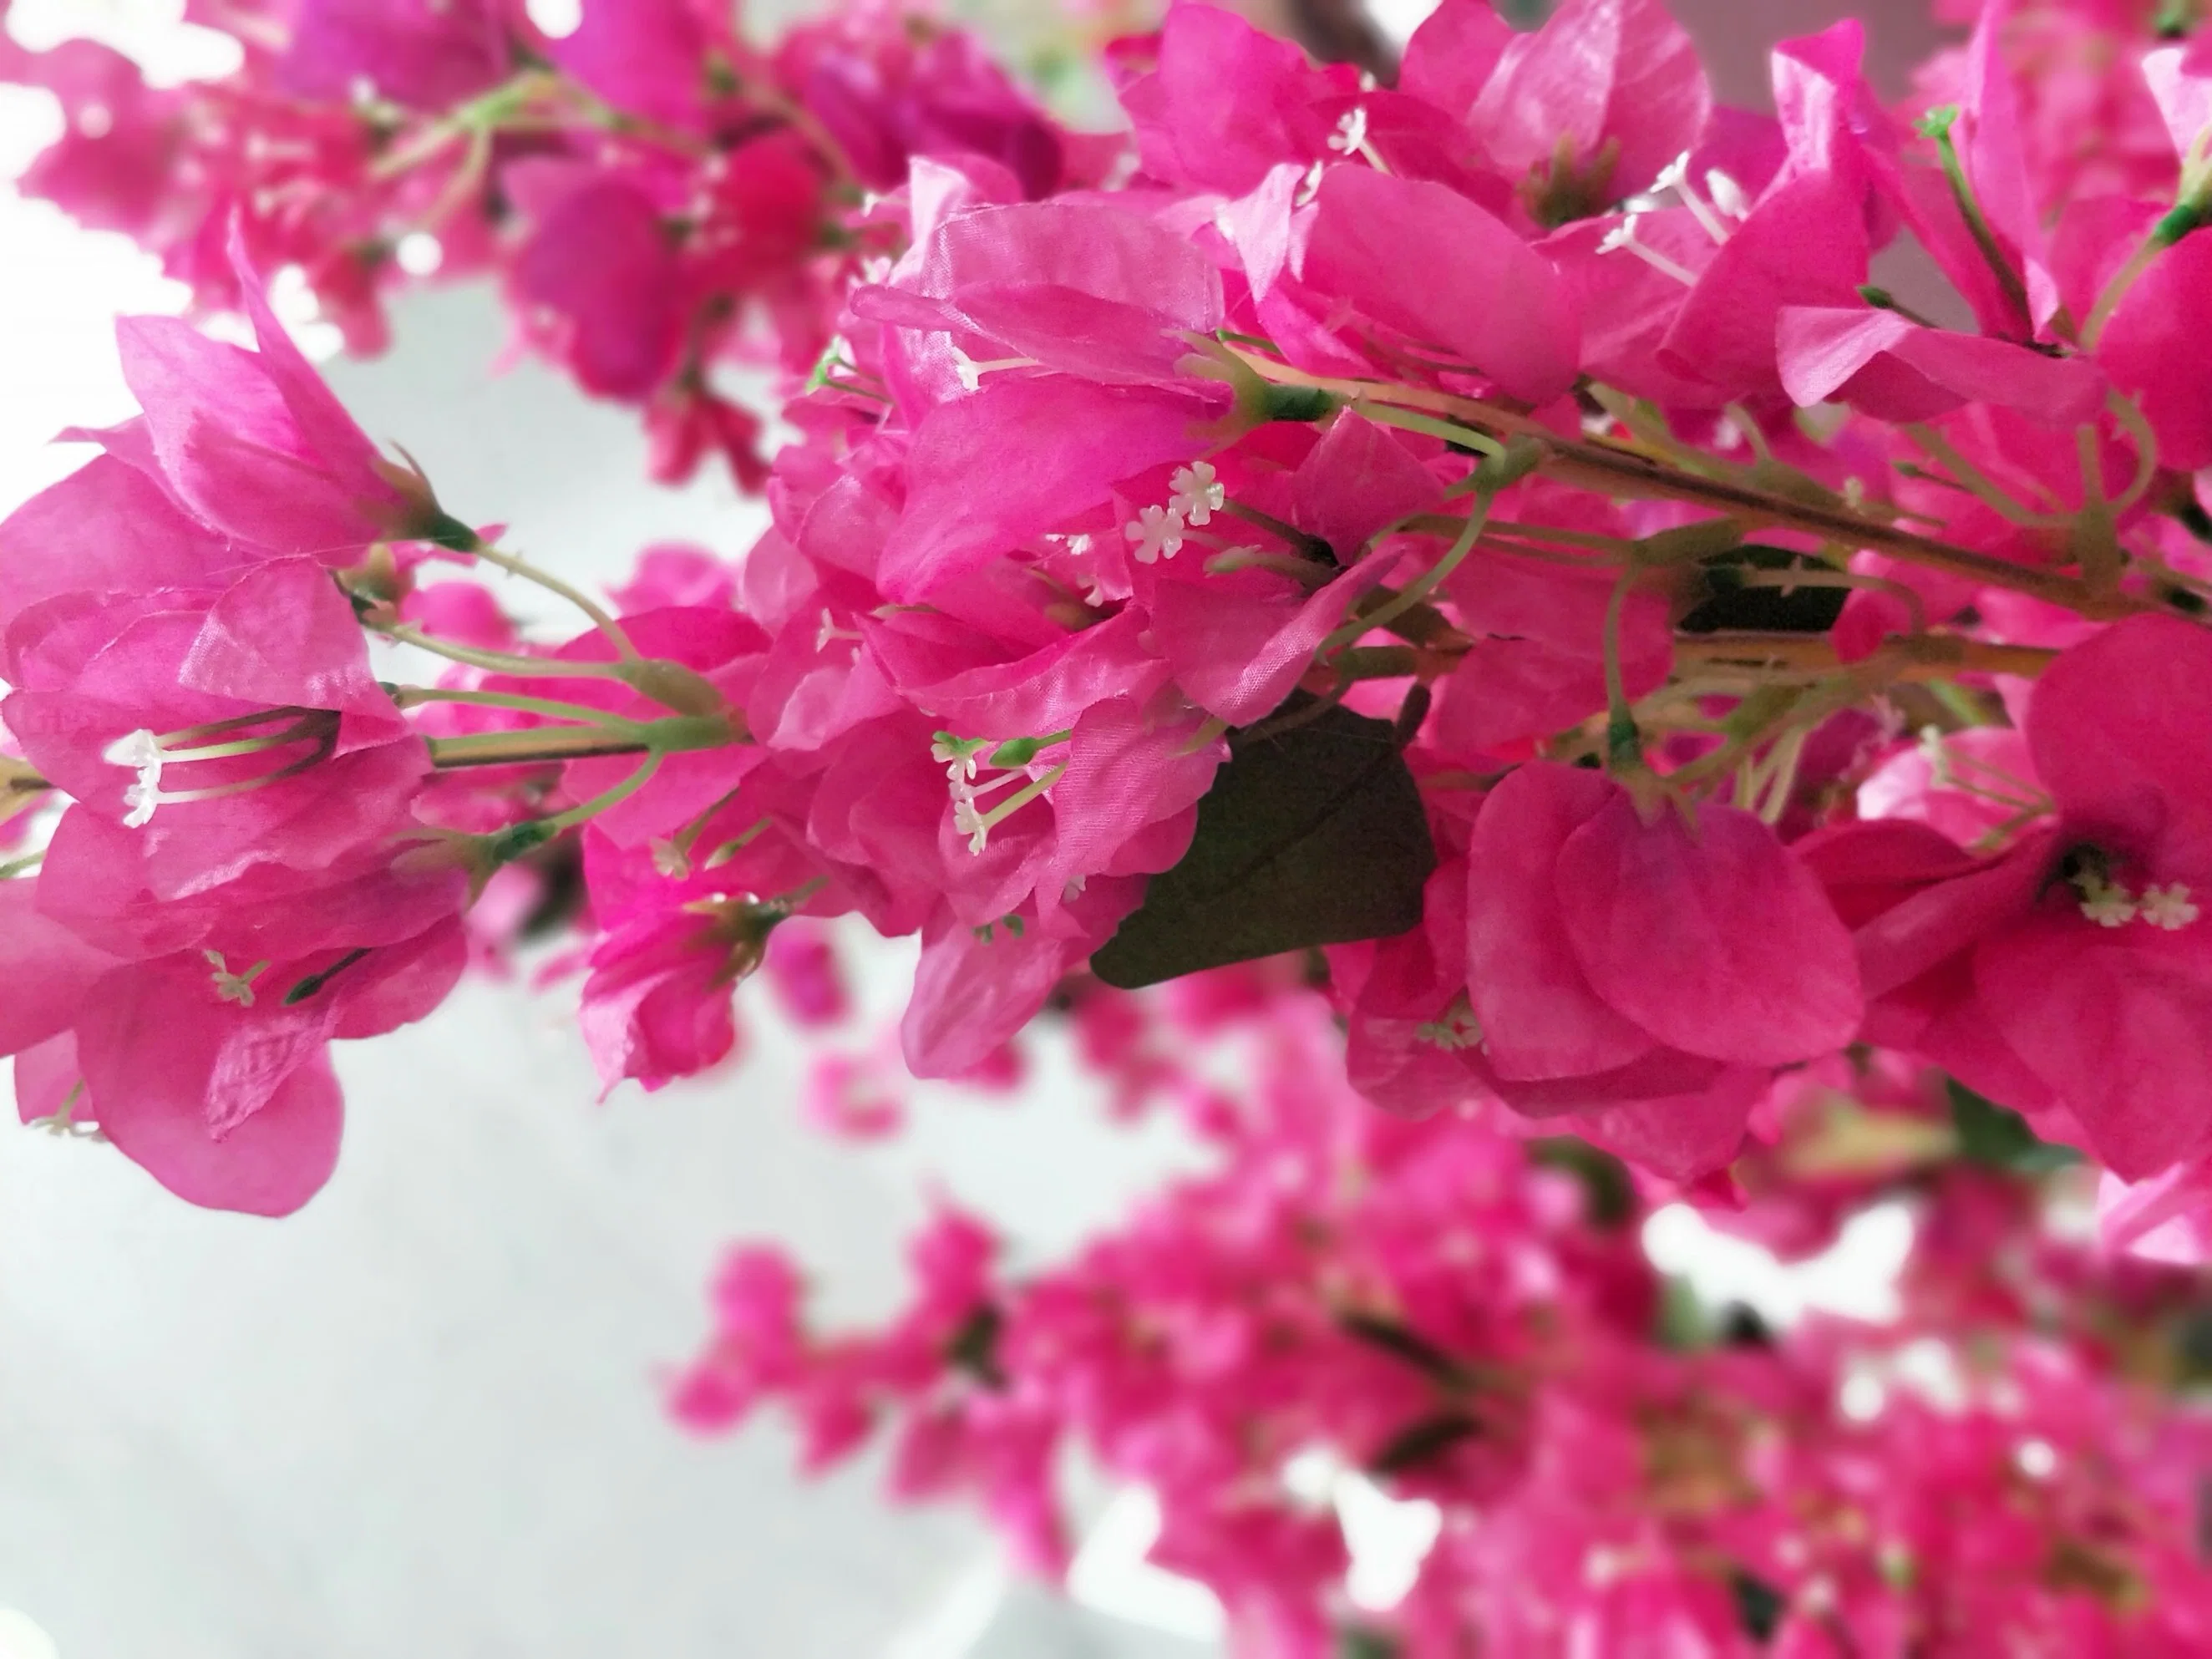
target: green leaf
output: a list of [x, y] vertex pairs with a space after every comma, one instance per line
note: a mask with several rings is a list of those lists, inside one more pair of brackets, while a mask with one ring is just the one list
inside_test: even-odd
[[1368, 1473], [1384, 1476], [1401, 1474], [1432, 1462], [1461, 1443], [1480, 1435], [1483, 1428], [1477, 1419], [1462, 1411], [1447, 1411], [1413, 1423], [1396, 1434], [1368, 1460]]
[[1787, 1599], [1778, 1589], [1740, 1567], [1731, 1574], [1730, 1586], [1741, 1624], [1746, 1633], [1762, 1644], [1771, 1642], [1778, 1629], [1788, 1607]]
[[2066, 1147], [2040, 1141], [2020, 1115], [1996, 1104], [1953, 1079], [1948, 1086], [1960, 1156], [1969, 1161], [1999, 1167], [2023, 1176], [2040, 1176], [2079, 1162], [2079, 1154]]
[[[1264, 736], [1231, 735], [1231, 758], [1200, 804], [1193, 843], [1179, 864], [1152, 879], [1144, 902], [1091, 959], [1092, 971], [1108, 985], [1131, 990], [1208, 969], [1310, 947], [1396, 935], [1420, 924], [1423, 886], [1437, 862], [1419, 790], [1400, 753], [1390, 725], [1340, 707]], [[1311, 709], [1316, 700], [1297, 692], [1268, 725]]]
[[1346, 1628], [1340, 1633], [1336, 1659], [1400, 1659], [1401, 1650], [1396, 1639], [1387, 1632], [1369, 1627], [1354, 1626]]
[[1627, 1166], [1618, 1158], [1571, 1135], [1538, 1138], [1525, 1143], [1529, 1162], [1540, 1167], [1555, 1169], [1574, 1176], [1583, 1187], [1586, 1220], [1599, 1230], [1610, 1231], [1623, 1227], [1637, 1218], [1642, 1207]]
[[1791, 589], [1744, 585], [1744, 567], [1763, 571], [1829, 568], [1808, 556], [1759, 544], [1749, 544], [1703, 561], [1703, 592], [1677, 624], [1680, 632], [1698, 635], [1729, 630], [1819, 634], [1833, 628], [1850, 594], [1847, 588], [1821, 586]]

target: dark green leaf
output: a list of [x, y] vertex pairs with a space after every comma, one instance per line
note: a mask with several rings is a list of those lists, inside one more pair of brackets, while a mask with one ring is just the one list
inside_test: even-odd
[[1584, 1188], [1585, 1218], [1595, 1227], [1609, 1231], [1626, 1224], [1637, 1218], [1641, 1207], [1627, 1167], [1620, 1158], [1571, 1135], [1534, 1139], [1525, 1145], [1528, 1159], [1536, 1165], [1560, 1170], [1576, 1176]]
[[1408, 1327], [1391, 1319], [1349, 1310], [1337, 1314], [1337, 1325], [1347, 1334], [1401, 1360], [1449, 1388], [1462, 1388], [1468, 1379], [1460, 1365], [1449, 1355]]
[[1761, 1644], [1770, 1642], [1778, 1629], [1788, 1606], [1787, 1599], [1781, 1592], [1746, 1571], [1738, 1568], [1731, 1576], [1731, 1586], [1741, 1624], [1746, 1633]]
[[1431, 1462], [1466, 1440], [1478, 1437], [1482, 1431], [1479, 1420], [1463, 1412], [1449, 1411], [1415, 1422], [1395, 1435], [1370, 1458], [1366, 1468], [1371, 1474], [1388, 1475], [1401, 1474]]
[[1969, 1161], [1996, 1166], [2027, 1176], [2046, 1174], [2079, 1161], [2079, 1155], [2069, 1148], [2040, 1141], [2020, 1115], [1991, 1102], [1954, 1080], [1948, 1085], [1954, 1124], [1960, 1143], [1960, 1155]]
[[994, 1304], [980, 1304], [946, 1343], [945, 1356], [951, 1364], [994, 1391], [1006, 1387], [1006, 1378], [998, 1359], [997, 1346], [1004, 1324], [1004, 1315]]
[[1369, 1627], [1353, 1626], [1340, 1632], [1337, 1650], [1337, 1659], [1400, 1659], [1401, 1650], [1396, 1639], [1389, 1633]]
[[1680, 631], [1694, 635], [1730, 630], [1820, 634], [1835, 626], [1850, 590], [1829, 586], [1793, 589], [1745, 586], [1743, 570], [1786, 570], [1802, 562], [1808, 568], [1826, 568], [1786, 550], [1751, 544], [1704, 561], [1702, 594], [1676, 624]]
[[[1260, 737], [1231, 736], [1231, 757], [1200, 805], [1194, 841], [1180, 864], [1152, 879], [1144, 902], [1091, 959], [1092, 970], [1107, 985], [1133, 989], [1218, 966], [1316, 946], [1399, 934], [1419, 925], [1423, 886], [1437, 861], [1419, 793], [1386, 723], [1337, 706], [1301, 723]], [[1299, 692], [1273, 719], [1297, 716], [1315, 701]]]

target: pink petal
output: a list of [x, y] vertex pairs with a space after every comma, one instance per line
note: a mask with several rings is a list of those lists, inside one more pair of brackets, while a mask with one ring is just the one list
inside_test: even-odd
[[1483, 1030], [1489, 1063], [1503, 1079], [1559, 1079], [1603, 1073], [1631, 1062], [1656, 1047], [1652, 1036], [1629, 1021], [1596, 994], [1570, 949], [1553, 873], [1560, 850], [1577, 829], [1604, 810], [1618, 789], [1597, 774], [1540, 762], [1518, 768], [1485, 798], [1469, 845], [1467, 957], [1470, 1004]]
[[1891, 311], [1847, 307], [1786, 307], [1778, 315], [1778, 349], [1782, 386], [1801, 407], [1837, 398], [1878, 419], [1896, 422], [1923, 421], [1971, 403], [1993, 403], [2018, 410], [2046, 424], [2069, 428], [2094, 416], [2105, 397], [2105, 381], [2095, 365], [2079, 358], [2053, 358], [2006, 341], [1921, 326]]
[[[1576, 379], [1580, 325], [1558, 275], [1545, 258], [1487, 211], [1444, 185], [1389, 176], [1362, 165], [1344, 165], [1328, 170], [1315, 198], [1316, 216], [1299, 275], [1309, 286], [1425, 344], [1464, 361], [1511, 396], [1540, 405], [1563, 394]], [[1407, 249], [1424, 249], [1421, 259], [1408, 260]]]
[[876, 579], [885, 597], [897, 603], [917, 603], [956, 577], [977, 570], [1014, 546], [1107, 502], [1115, 483], [1156, 466], [1194, 459], [1206, 446], [1197, 429], [1206, 418], [1204, 409], [1188, 398], [1150, 388], [1101, 386], [1062, 376], [1030, 379], [994, 378], [977, 392], [939, 406], [924, 418], [915, 432], [910, 458], [913, 489], [882, 556]]
[[325, 1183], [335, 1166], [343, 1123], [343, 1100], [319, 1034], [327, 1016], [308, 1007], [266, 1016], [217, 1001], [204, 969], [119, 969], [100, 983], [78, 1028], [79, 1052], [94, 1114], [115, 1146], [179, 1197], [204, 1206], [278, 1217], [297, 1210]]
[[2202, 712], [2212, 707], [2212, 635], [2179, 618], [2145, 615], [2128, 619], [2062, 655], [2034, 685], [2026, 728], [2036, 772], [2063, 810], [2069, 830], [2092, 837], [2112, 836], [2119, 850], [2139, 855], [2160, 836], [2171, 838], [2185, 863], [2212, 857], [2212, 749], [2203, 741]]
[[20, 1054], [57, 1036], [74, 1022], [91, 988], [117, 961], [38, 910], [39, 880], [19, 878], [0, 882], [0, 1054]]
[[2122, 942], [2075, 915], [2039, 916], [1984, 943], [1975, 955], [1974, 975], [1979, 1000], [2014, 1048], [2077, 1119], [2098, 1156], [2124, 1179], [2142, 1179], [2178, 1161], [2203, 1155], [2212, 1144], [2212, 976], [2182, 957]]
[[1597, 995], [1662, 1041], [1688, 1052], [1746, 1065], [1777, 1065], [1823, 1055], [1850, 1042], [1864, 1012], [1852, 941], [1811, 872], [1785, 851], [1766, 827], [1749, 813], [1706, 804], [1697, 809], [1694, 831], [1671, 809], [1645, 824], [1627, 793], [1619, 791], [1563, 845], [1554, 873], [1560, 911], [1577, 958]]
[[2096, 358], [2122, 389], [2136, 395], [2157, 437], [2161, 465], [2184, 472], [2212, 465], [2212, 377], [2205, 374], [2199, 361], [2205, 339], [2212, 334], [2212, 237], [2199, 230], [2157, 256], [2113, 313], [2097, 343]]

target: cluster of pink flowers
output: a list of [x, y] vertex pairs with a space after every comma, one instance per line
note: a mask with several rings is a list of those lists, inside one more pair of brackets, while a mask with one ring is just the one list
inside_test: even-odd
[[[330, 1177], [342, 1116], [325, 1048], [426, 1015], [467, 967], [572, 925], [584, 1031], [607, 1086], [696, 1075], [739, 1048], [732, 988], [762, 966], [802, 1024], [840, 1022], [847, 999], [818, 919], [853, 915], [921, 949], [898, 1047], [915, 1076], [1007, 1080], [1030, 1020], [1059, 1006], [1126, 1108], [1182, 1099], [1224, 1162], [1066, 1267], [1009, 1282], [975, 1223], [950, 1218], [922, 1243], [921, 1301], [878, 1337], [805, 1334], [787, 1265], [744, 1255], [679, 1408], [702, 1425], [782, 1398], [824, 1462], [896, 1415], [903, 1490], [975, 1487], [1042, 1563], [1064, 1553], [1049, 1472], [1069, 1443], [1162, 1494], [1161, 1559], [1214, 1586], [1253, 1652], [1318, 1653], [1346, 1627], [1341, 1538], [1280, 1476], [1311, 1450], [1440, 1506], [1441, 1538], [1377, 1650], [1725, 1653], [2204, 1651], [2192, 1423], [2118, 1353], [2113, 1329], [2174, 1314], [2182, 1279], [2039, 1237], [2039, 1188], [1981, 1165], [2075, 1149], [2099, 1169], [2106, 1247], [2192, 1263], [2212, 1249], [2212, 34], [2190, 6], [1989, 0], [1901, 112], [1875, 95], [1853, 21], [1776, 48], [1772, 115], [1722, 106], [1662, 0], [1569, 0], [1526, 33], [1478, 0], [1443, 0], [1386, 87], [1194, 3], [1106, 52], [1127, 131], [1063, 131], [957, 31], [870, 5], [754, 47], [689, 0], [592, 0], [558, 40], [504, 1], [210, 0], [246, 60], [223, 82], [154, 92], [100, 48], [0, 49], [0, 74], [53, 88], [70, 119], [30, 186], [156, 249], [205, 303], [246, 312], [258, 353], [158, 318], [120, 328], [139, 419], [77, 437], [102, 453], [0, 526], [0, 1033], [25, 1121], [100, 1135], [193, 1202], [283, 1213]], [[365, 345], [415, 236], [505, 285], [524, 332], [595, 392], [644, 404], [669, 476], [717, 449], [764, 489], [775, 526], [739, 560], [659, 547], [604, 601], [517, 557], [356, 428], [270, 314], [261, 276], [289, 264]], [[1658, 1286], [1630, 1229], [1571, 1200], [1630, 1169], [1620, 1203], [1678, 1194], [1786, 1254], [1813, 1249], [1880, 1193], [1916, 1192], [1929, 1218], [1899, 1333], [1811, 1330], [1777, 1347], [1653, 1344]], [[1965, 1402], [1855, 1418], [1837, 1404], [1848, 1369], [1923, 1333], [1981, 1336]], [[896, 1125], [898, 1081], [866, 1052], [826, 1063], [812, 1109], [854, 1133]], [[757, 423], [712, 378], [741, 360], [781, 367], [793, 436], [763, 473]], [[577, 612], [574, 638], [526, 638], [469, 570], [530, 580]], [[1222, 1091], [1185, 1050], [1233, 1039], [1261, 1080]], [[1919, 256], [1911, 293], [1874, 281], [1892, 253]]]
[[[950, 1209], [912, 1245], [913, 1298], [877, 1329], [824, 1333], [806, 1319], [801, 1271], [773, 1247], [735, 1252], [714, 1289], [715, 1336], [672, 1385], [672, 1409], [694, 1430], [719, 1433], [767, 1406], [791, 1415], [808, 1468], [832, 1467], [884, 1436], [895, 1498], [977, 1502], [1033, 1565], [1066, 1567], [1072, 1464], [1149, 1489], [1161, 1514], [1151, 1559], [1217, 1594], [1237, 1652], [1282, 1657], [1624, 1655], [2195, 1654], [2212, 1635], [2212, 1587], [2197, 1535], [2212, 1423], [2167, 1392], [2196, 1357], [2197, 1276], [2056, 1243], [2042, 1230], [2039, 1177], [1958, 1152], [1974, 1133], [1929, 1102], [1925, 1079], [1835, 1066], [1764, 1105], [1780, 1129], [1775, 1154], [1875, 1191], [1921, 1191], [1930, 1218], [1901, 1283], [1903, 1317], [1889, 1327], [1816, 1319], [1778, 1334], [1745, 1309], [1700, 1310], [1657, 1277], [1637, 1243], [1644, 1206], [1622, 1166], [1574, 1142], [1525, 1142], [1480, 1115], [1415, 1122], [1371, 1110], [1336, 1077], [1326, 1020], [1267, 1018], [1265, 991], [1232, 969], [1163, 1004], [1105, 992], [1078, 1007], [1160, 1056], [1210, 1050], [1233, 1027], [1251, 1083], [1231, 1093], [1170, 1059], [1144, 1091], [1174, 1102], [1218, 1156], [1219, 1172], [1174, 1187], [1064, 1266], [1011, 1272], [987, 1225]], [[1426, 1508], [1429, 1541], [1378, 1587], [1374, 1571], [1352, 1578], [1359, 1494]]]
[[550, 38], [515, 0], [195, 0], [187, 15], [236, 40], [243, 64], [224, 79], [156, 89], [124, 55], [86, 39], [32, 53], [0, 37], [0, 81], [46, 88], [60, 100], [67, 130], [21, 182], [88, 225], [131, 234], [209, 310], [237, 309], [240, 288], [227, 246], [234, 228], [259, 270], [294, 267], [353, 349], [377, 350], [387, 337], [383, 296], [414, 276], [496, 276], [523, 339], [566, 366], [586, 392], [642, 407], [657, 476], [675, 481], [717, 455], [752, 489], [765, 477], [760, 416], [729, 393], [727, 369], [765, 363], [804, 374], [821, 354], [846, 289], [896, 238], [863, 204], [903, 182], [912, 156], [982, 155], [1006, 165], [1032, 196], [1083, 181], [1088, 161], [984, 55], [973, 38], [883, 3], [858, 6], [790, 31], [769, 51], [747, 42], [726, 7], [680, 0], [588, 4], [571, 33]]

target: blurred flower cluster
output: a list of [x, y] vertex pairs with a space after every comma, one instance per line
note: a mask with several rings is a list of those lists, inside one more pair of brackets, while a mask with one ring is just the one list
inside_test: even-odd
[[[2192, 1276], [2212, 1224], [2212, 30], [2193, 4], [1990, 0], [1894, 110], [1867, 82], [1856, 21], [1776, 48], [1771, 115], [1722, 105], [1662, 0], [1571, 0], [1523, 31], [1478, 0], [1443, 0], [1384, 83], [1193, 3], [1100, 51], [1123, 125], [1073, 131], [955, 27], [870, 3], [755, 44], [705, 0], [589, 0], [559, 35], [507, 0], [195, 0], [244, 52], [229, 77], [156, 91], [104, 47], [0, 48], [0, 77], [50, 88], [68, 119], [26, 187], [156, 251], [204, 307], [244, 313], [255, 352], [172, 319], [126, 319], [118, 345], [141, 416], [75, 438], [100, 453], [0, 526], [0, 1035], [27, 1122], [100, 1137], [192, 1202], [283, 1214], [330, 1178], [343, 1119], [326, 1046], [389, 1032], [550, 935], [607, 1086], [698, 1074], [741, 1046], [732, 990], [760, 969], [803, 1026], [849, 1021], [828, 918], [921, 941], [899, 1059], [912, 1076], [1008, 1081], [1032, 1020], [1061, 1018], [1127, 1112], [1172, 1103], [1218, 1164], [1062, 1266], [1007, 1274], [979, 1223], [952, 1214], [917, 1245], [918, 1302], [873, 1335], [813, 1334], [781, 1256], [738, 1257], [678, 1410], [704, 1426], [784, 1402], [823, 1462], [892, 1423], [902, 1492], [975, 1489], [1041, 1565], [1064, 1553], [1054, 1472], [1071, 1446], [1161, 1495], [1159, 1559], [1212, 1585], [1251, 1654], [2202, 1653], [2209, 1644]], [[525, 342], [644, 414], [664, 478], [719, 454], [774, 519], [742, 557], [662, 545], [603, 597], [523, 560], [357, 428], [270, 313], [264, 280], [293, 269], [357, 347], [380, 342], [387, 289], [432, 270], [495, 278]], [[1922, 1219], [1895, 1328], [1705, 1326], [1670, 1299], [1637, 1244], [1644, 1206], [1676, 1198], [1788, 1255], [1902, 1192]], [[1385, 1617], [1347, 1606], [1339, 1522], [1293, 1475], [1319, 1468], [1436, 1505], [1439, 1535], [1410, 1595]], [[810, 1109], [850, 1133], [896, 1129], [900, 1066], [867, 1043], [824, 1055]], [[532, 581], [574, 611], [572, 638], [529, 637], [474, 576]], [[1923, 1341], [1945, 1354], [1944, 1385], [1851, 1403]], [[2054, 1194], [2100, 1211], [2094, 1241], [2052, 1231]], [[774, 385], [787, 442], [731, 386]]]

